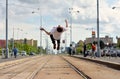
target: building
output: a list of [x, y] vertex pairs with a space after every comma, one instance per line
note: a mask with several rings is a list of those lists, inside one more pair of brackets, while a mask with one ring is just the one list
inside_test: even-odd
[[[100, 40], [104, 42], [104, 44], [108, 45], [109, 44], [113, 44], [113, 37], [106, 36], [104, 37], [100, 37]], [[93, 38], [89, 37], [91, 38], [86, 38], [85, 42], [86, 40], [86, 43], [93, 43], [91, 42], [95, 41], [97, 42], [97, 38], [95, 38], [97, 37]]]
[[[14, 40], [14, 43], [27, 44], [32, 46], [37, 47], [37, 40], [29, 39], [31, 40], [25, 39], [22, 39], [18, 40]], [[6, 40], [0, 40], [0, 48], [5, 48], [6, 46]], [[13, 39], [12, 39], [8, 41], [10, 42], [9, 43], [13, 44], [11, 43], [13, 43]]]
[[6, 46], [6, 40], [1, 40], [0, 38], [0, 48], [5, 48]]
[[[27, 44], [32, 46], [37, 47], [37, 40], [29, 39], [31, 40], [24, 38], [26, 39], [14, 40], [14, 43]], [[8, 42], [12, 43], [13, 41], [13, 39], [12, 39]]]
[[120, 37], [116, 37], [117, 41], [117, 45], [120, 47]]

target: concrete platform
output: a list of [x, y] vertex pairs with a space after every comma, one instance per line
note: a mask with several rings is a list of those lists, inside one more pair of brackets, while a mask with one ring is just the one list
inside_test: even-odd
[[91, 58], [90, 56], [84, 57], [81, 55], [73, 55], [73, 57], [76, 57], [82, 59], [87, 60], [101, 64], [106, 65], [108, 67], [113, 68], [119, 70], [120, 70], [120, 57], [99, 57], [93, 58], [95, 57]]

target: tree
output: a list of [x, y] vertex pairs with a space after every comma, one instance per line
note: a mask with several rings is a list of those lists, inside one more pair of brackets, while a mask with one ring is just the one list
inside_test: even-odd
[[[32, 52], [38, 53], [38, 48], [27, 44], [15, 43], [14, 42], [14, 46], [16, 46], [18, 48], [19, 52], [23, 51], [23, 50], [27, 52], [28, 55], [29, 53]], [[11, 46], [12, 43], [9, 44], [9, 49], [12, 50], [12, 44]]]
[[76, 52], [77, 54], [82, 53], [83, 49], [83, 44], [84, 46], [83, 42], [79, 42], [76, 48]]

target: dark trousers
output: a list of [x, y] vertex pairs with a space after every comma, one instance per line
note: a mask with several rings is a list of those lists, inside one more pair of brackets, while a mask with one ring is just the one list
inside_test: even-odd
[[[53, 44], [56, 44], [56, 41], [55, 43], [56, 39], [54, 39], [53, 35], [50, 35], [51, 40]], [[57, 43], [59, 47], [60, 45], [60, 40], [61, 39], [57, 40]]]
[[83, 54], [85, 58], [86, 56], [86, 49], [84, 49]]
[[16, 59], [17, 56], [17, 52], [14, 52], [14, 56]]

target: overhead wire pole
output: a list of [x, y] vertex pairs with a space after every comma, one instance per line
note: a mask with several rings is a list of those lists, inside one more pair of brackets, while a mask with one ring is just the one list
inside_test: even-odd
[[70, 44], [72, 44], [72, 14], [71, 10], [73, 10], [73, 8], [69, 8], [70, 11], [68, 12], [71, 13], [70, 22], [71, 22], [70, 29]]
[[[42, 27], [42, 12], [40, 8], [36, 9], [39, 10], [39, 14], [40, 15], [39, 17], [40, 21], [39, 19], [40, 25], [40, 29]], [[40, 53], [42, 53], [42, 50], [41, 52], [42, 48], [42, 31], [40, 30]], [[33, 13], [38, 13], [38, 12], [33, 11], [32, 13], [35, 14]]]
[[8, 44], [8, 0], [6, 0], [6, 53], [5, 58], [8, 58], [9, 57], [9, 53]]
[[97, 0], [97, 48], [98, 56], [101, 57], [100, 47], [100, 43], [99, 32], [99, 0]]
[[[42, 31], [40, 29], [40, 49], [41, 47], [40, 53], [42, 53]], [[40, 15], [40, 28], [42, 28], [42, 12], [40, 8], [38, 8]]]
[[12, 50], [14, 47], [14, 26], [13, 28], [13, 34], [12, 45]]
[[72, 44], [72, 27], [73, 23], [72, 25], [73, 21], [73, 17], [72, 19], [73, 15], [72, 13], [75, 12], [79, 13], [81, 11], [76, 10], [78, 11], [74, 11], [73, 8], [69, 8], [69, 12], [71, 15], [70, 22], [71, 20], [70, 31], [70, 44]]

